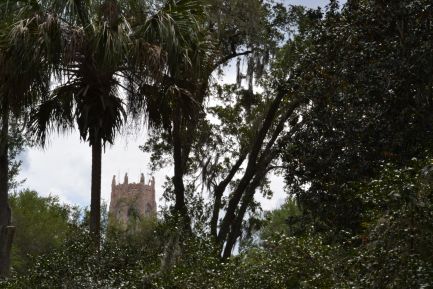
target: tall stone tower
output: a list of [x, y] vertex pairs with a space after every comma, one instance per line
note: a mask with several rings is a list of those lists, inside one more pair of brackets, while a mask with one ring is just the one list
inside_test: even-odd
[[127, 173], [125, 175], [123, 184], [116, 184], [115, 176], [113, 176], [110, 206], [109, 211], [110, 218], [116, 221], [122, 226], [126, 227], [131, 221], [141, 220], [146, 217], [156, 216], [155, 185], [155, 181], [153, 177], [149, 180], [148, 184], [145, 184], [145, 179], [143, 174], [141, 174], [140, 183], [129, 183]]

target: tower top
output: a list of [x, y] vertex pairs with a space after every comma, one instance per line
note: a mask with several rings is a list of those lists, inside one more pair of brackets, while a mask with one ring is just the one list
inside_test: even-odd
[[123, 183], [116, 182], [116, 177], [113, 175], [111, 197], [109, 212], [111, 220], [118, 222], [123, 228], [127, 228], [128, 224], [132, 222], [133, 223], [143, 218], [156, 216], [157, 207], [155, 197], [155, 181], [154, 177], [149, 178], [147, 183], [145, 183], [145, 178], [143, 173], [140, 174], [139, 182], [133, 182], [129, 183], [128, 174], [125, 174]]

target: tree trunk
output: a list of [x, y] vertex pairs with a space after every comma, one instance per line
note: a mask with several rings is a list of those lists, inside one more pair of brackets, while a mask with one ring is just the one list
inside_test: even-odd
[[185, 196], [185, 189], [183, 181], [184, 171], [184, 163], [182, 151], [182, 146], [181, 119], [181, 109], [177, 103], [173, 115], [173, 132], [172, 137], [173, 149], [174, 169], [174, 173], [173, 182], [174, 186], [175, 200], [174, 213], [180, 217], [183, 224], [187, 229], [190, 226], [188, 213], [186, 205]]
[[276, 151], [269, 153], [268, 157], [263, 160], [261, 167], [256, 174], [246, 190], [245, 194], [242, 201], [240, 208], [234, 221], [231, 225], [230, 230], [226, 239], [225, 246], [222, 255], [223, 260], [227, 259], [231, 256], [233, 249], [236, 244], [238, 238], [241, 234], [242, 227], [242, 223], [248, 208], [254, 199], [254, 195], [256, 190], [260, 183], [265, 177], [268, 171], [267, 169], [269, 164], [276, 155]]
[[233, 223], [236, 217], [236, 211], [243, 195], [253, 177], [256, 173], [261, 156], [260, 155], [270, 150], [274, 144], [284, 127], [284, 124], [297, 107], [302, 103], [302, 100], [298, 99], [292, 101], [284, 114], [278, 123], [276, 128], [271, 135], [270, 141], [267, 144], [263, 150], [263, 147], [266, 137], [269, 133], [272, 125], [275, 120], [280, 105], [287, 92], [284, 88], [280, 88], [268, 111], [261, 127], [257, 134], [248, 159], [248, 163], [244, 174], [232, 195], [227, 207], [226, 213], [221, 223], [217, 239], [218, 244], [222, 247]]
[[2, 106], [1, 133], [0, 138], [0, 233], [0, 277], [4, 277], [8, 274], [10, 265], [10, 251], [13, 235], [13, 229], [9, 226], [11, 222], [11, 213], [8, 201], [8, 160], [8, 141], [9, 119], [9, 114], [7, 101], [5, 97]]
[[216, 187], [214, 191], [214, 202], [212, 216], [210, 223], [210, 227], [211, 237], [212, 235], [216, 241], [217, 239], [217, 228], [219, 215], [221, 208], [221, 203], [224, 192], [229, 184], [232, 180], [235, 175], [238, 171], [245, 159], [247, 155], [245, 152], [241, 152], [239, 157], [237, 161], [233, 166], [228, 174], [224, 180], [219, 183]]
[[231, 256], [233, 249], [236, 244], [238, 238], [241, 234], [242, 225], [243, 219], [245, 215], [249, 205], [250, 205], [254, 198], [254, 192], [258, 185], [259, 184], [251, 184], [248, 194], [245, 198], [239, 210], [238, 215], [231, 226], [230, 231], [228, 234], [224, 249], [222, 253], [222, 259], [225, 260]]
[[247, 166], [245, 170], [244, 174], [229, 200], [225, 215], [221, 223], [219, 232], [217, 237], [217, 241], [221, 248], [229, 232], [232, 224], [235, 218], [236, 210], [245, 190], [254, 176], [257, 164], [257, 161], [267, 135], [277, 115], [281, 103], [286, 93], [286, 89], [280, 88], [275, 98], [272, 102], [267, 112], [261, 127], [257, 133], [250, 149]]
[[2, 278], [8, 276], [10, 267], [10, 256], [12, 245], [14, 235], [15, 231], [15, 227], [13, 226], [12, 226], [5, 225], [1, 227], [0, 232], [0, 278]]
[[90, 230], [92, 238], [97, 246], [99, 247], [101, 236], [101, 180], [102, 146], [100, 137], [97, 137], [97, 139], [92, 145], [92, 168], [91, 191]]

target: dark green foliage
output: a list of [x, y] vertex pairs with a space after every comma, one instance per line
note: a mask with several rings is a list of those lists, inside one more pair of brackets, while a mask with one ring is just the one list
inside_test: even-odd
[[298, 239], [283, 236], [267, 242], [267, 248], [254, 250], [246, 254], [235, 257], [227, 263], [221, 263], [219, 258], [215, 255], [216, 251], [208, 240], [186, 240], [184, 245], [186, 249], [173, 268], [164, 272], [159, 271], [160, 265], [159, 256], [163, 251], [156, 241], [160, 231], [156, 229], [151, 236], [146, 236], [138, 242], [123, 238], [105, 241], [99, 254], [92, 252], [88, 236], [75, 232], [75, 237], [65, 242], [64, 246], [36, 259], [34, 264], [27, 273], [12, 279], [3, 288], [34, 288], [36, 283], [38, 288], [142, 288], [143, 284], [151, 288], [276, 288], [298, 288], [301, 284], [307, 288], [333, 288], [332, 264], [334, 248], [324, 245], [319, 237], [310, 236]]
[[388, 165], [383, 168], [380, 178], [371, 182], [368, 186], [361, 188], [360, 192], [363, 196], [363, 200], [370, 209], [365, 215], [365, 227], [364, 244], [358, 251], [358, 256], [350, 261], [354, 266], [356, 273], [362, 276], [355, 279], [358, 288], [432, 288], [433, 268], [433, 224], [433, 203], [431, 165], [431, 159], [427, 161], [420, 161], [412, 160], [407, 167], [398, 168]]
[[265, 216], [265, 220], [260, 231], [260, 238], [264, 240], [283, 234], [289, 236], [293, 236], [300, 235], [298, 234], [305, 231], [304, 227], [305, 221], [301, 219], [303, 218], [302, 213], [294, 199], [289, 199], [279, 208], [267, 213]]
[[[350, 1], [340, 10], [329, 10], [308, 29], [306, 41], [307, 47], [303, 56], [300, 74], [301, 81], [300, 92], [307, 95], [311, 102], [304, 112], [297, 132], [287, 144], [284, 159], [287, 165], [286, 178], [291, 191], [297, 195], [304, 211], [313, 215], [337, 230], [359, 231], [362, 211], [357, 198], [353, 198], [346, 188], [347, 182], [367, 180], [377, 175], [381, 164], [388, 161], [401, 166], [413, 157], [421, 157], [431, 148], [432, 126], [432, 104], [433, 68], [432, 21], [433, 9], [429, 1]], [[305, 17], [311, 17], [311, 13], [306, 13]]]
[[366, 183], [353, 183], [350, 188], [353, 194], [358, 196], [367, 209], [362, 216], [362, 232], [350, 238], [343, 244], [335, 243], [330, 237], [332, 230], [319, 234], [314, 222], [309, 219], [297, 218], [295, 224], [304, 230], [289, 231], [290, 223], [281, 222], [291, 216], [298, 217], [299, 211], [291, 200], [283, 208], [270, 213], [261, 234], [261, 242], [222, 263], [218, 255], [218, 250], [206, 236], [184, 238], [172, 243], [176, 248], [172, 266], [161, 271], [168, 246], [178, 230], [173, 223], [161, 221], [157, 224], [147, 224], [138, 235], [122, 235], [113, 231], [103, 244], [100, 253], [92, 251], [87, 234], [78, 226], [67, 238], [65, 243], [53, 251], [37, 258], [28, 271], [3, 283], [6, 288], [34, 288], [34, 284], [38, 284], [38, 288], [111, 288], [141, 288], [145, 283], [148, 288], [297, 288], [361, 289], [366, 288], [394, 289], [431, 288], [433, 275], [433, 226], [431, 160], [412, 160], [409, 167], [400, 168], [390, 165], [382, 167], [379, 178]]
[[10, 195], [10, 204], [12, 212], [12, 224], [17, 227], [12, 250], [12, 268], [18, 272], [22, 273], [33, 264], [35, 257], [49, 252], [60, 247], [64, 242], [68, 233], [73, 225], [74, 220], [79, 214], [78, 209], [61, 204], [57, 198], [53, 197], [40, 197], [36, 192], [27, 190]]
[[[88, 233], [83, 226], [75, 226], [65, 233], [61, 242], [43, 254], [33, 258], [31, 265], [10, 280], [6, 288], [36, 288], [50, 288], [109, 288], [106, 286], [114, 286], [114, 288], [139, 288], [145, 275], [150, 272], [156, 271], [160, 264], [158, 256], [163, 251], [158, 237], [162, 236], [162, 227], [151, 224], [146, 226], [146, 230], [142, 230], [140, 235], [126, 236], [112, 232], [102, 245], [100, 251], [95, 251]], [[52, 241], [57, 241], [54, 237]]]

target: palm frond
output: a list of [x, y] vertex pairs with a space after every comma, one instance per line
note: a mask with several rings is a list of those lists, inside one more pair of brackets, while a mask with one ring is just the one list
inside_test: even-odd
[[64, 132], [68, 130], [72, 130], [74, 127], [74, 123], [73, 108], [74, 106], [72, 93], [67, 86], [54, 90], [51, 99], [46, 100], [35, 109], [31, 114], [29, 125], [29, 129], [36, 142], [44, 145], [49, 134], [54, 131], [58, 133]]
[[185, 0], [177, 1], [169, 0], [166, 4], [160, 11], [146, 20], [137, 30], [136, 38], [141, 38], [148, 43], [160, 46], [167, 56], [167, 63], [171, 74], [177, 74], [176, 68], [179, 63], [188, 66], [191, 62], [188, 52], [192, 44], [196, 42], [198, 33], [200, 29], [198, 19], [204, 15], [204, 6], [200, 1], [192, 0]]

